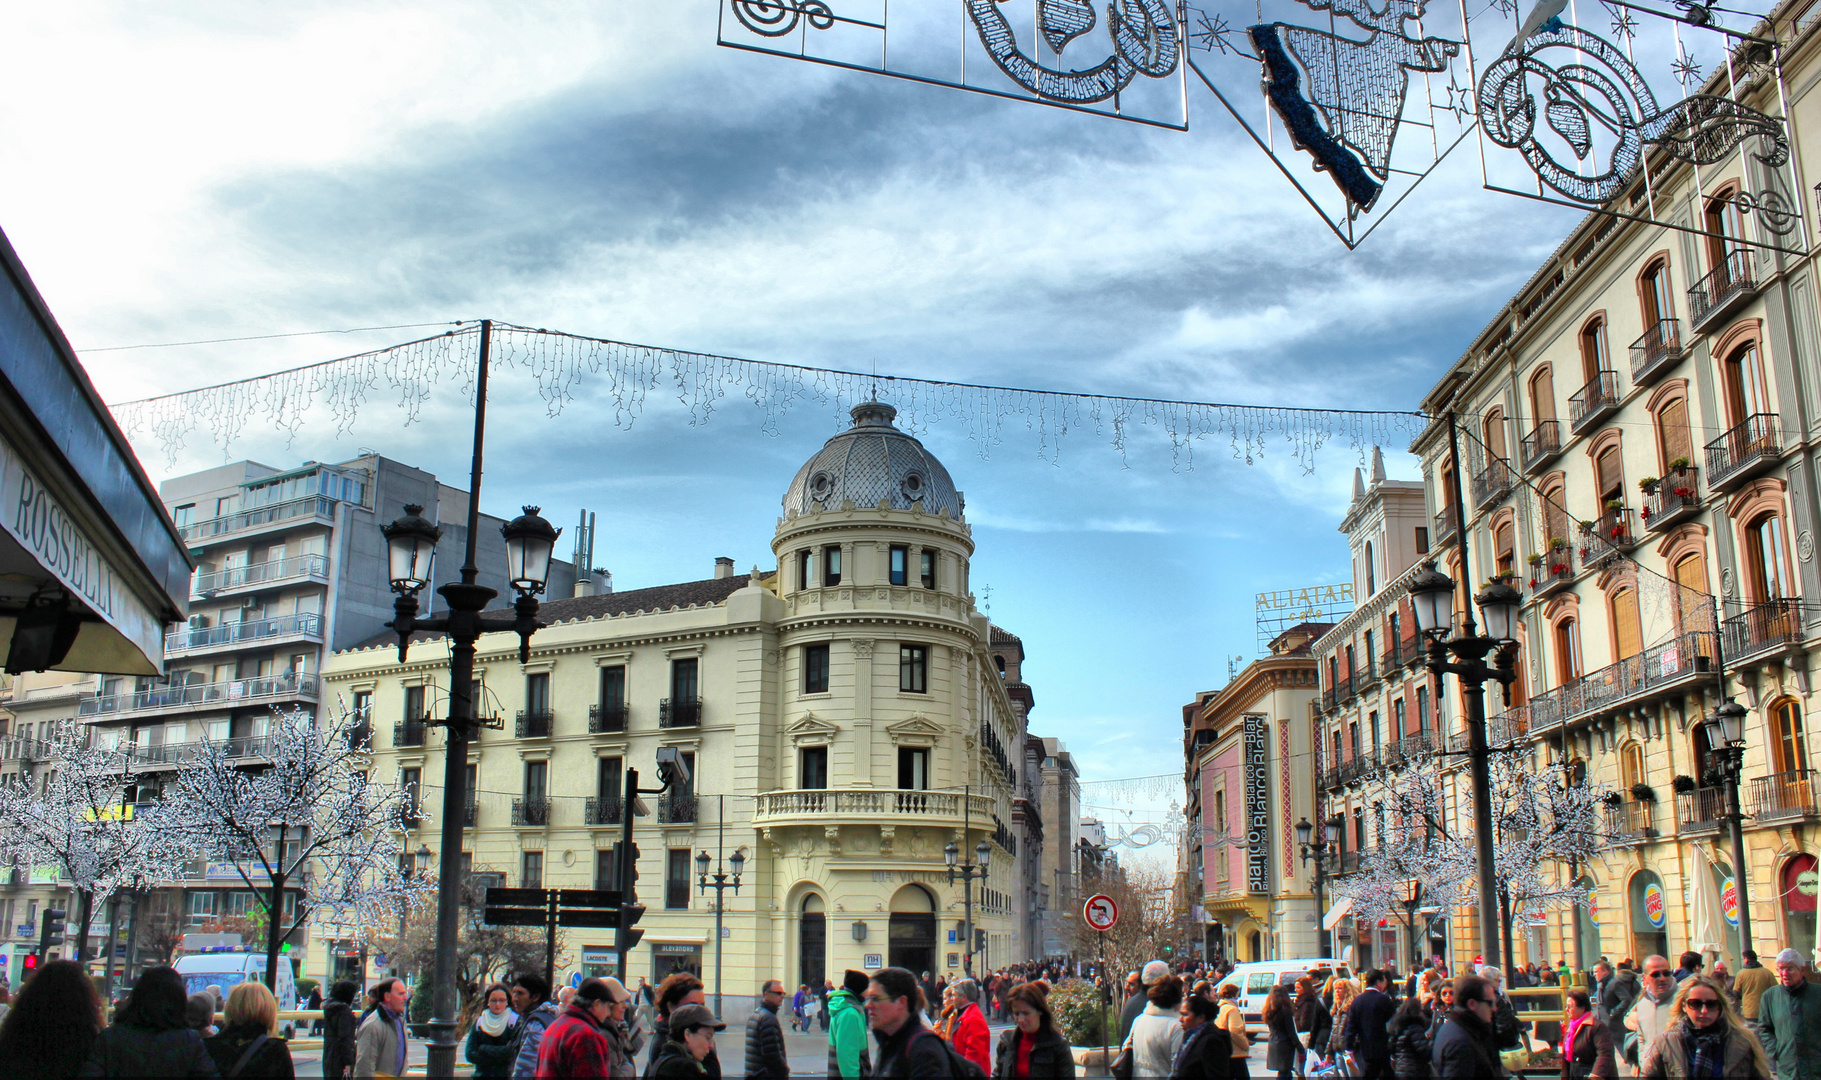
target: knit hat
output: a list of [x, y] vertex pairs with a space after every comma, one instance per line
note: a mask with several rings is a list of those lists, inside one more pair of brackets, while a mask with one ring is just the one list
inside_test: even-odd
[[870, 980], [864, 971], [852, 969], [847, 969], [844, 973], [842, 985], [845, 990], [857, 995], [863, 995], [868, 987]]

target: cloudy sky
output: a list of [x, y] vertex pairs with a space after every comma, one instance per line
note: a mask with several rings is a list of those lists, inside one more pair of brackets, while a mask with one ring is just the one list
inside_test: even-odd
[[[1190, 87], [1190, 132], [1170, 131], [716, 47], [716, 0], [550, 2], [68, 3], [8, 9], [9, 60], [0, 70], [0, 219], [106, 397], [117, 402], [315, 361], [418, 336], [402, 330], [178, 348], [99, 351], [116, 346], [488, 317], [606, 337], [777, 361], [1018, 386], [1299, 407], [1408, 408], [1573, 224], [1572, 213], [1482, 191], [1468, 154], [1452, 159], [1359, 251], [1348, 253], [1201, 88]], [[1209, 444], [1185, 470], [1146, 432], [1123, 459], [1092, 433], [1070, 435], [1053, 464], [1016, 430], [984, 458], [953, 423], [926, 435], [966, 493], [978, 551], [972, 581], [998, 622], [1025, 637], [1037, 728], [1067, 741], [1090, 780], [1179, 770], [1180, 705], [1227, 680], [1229, 657], [1254, 657], [1253, 593], [1342, 579], [1346, 552], [1335, 529], [1358, 457], [1334, 446], [1307, 475], [1282, 451], [1249, 466]], [[496, 387], [484, 503], [495, 514], [534, 501], [561, 525], [583, 506], [601, 515], [597, 555], [624, 589], [707, 576], [717, 555], [763, 563], [785, 483], [837, 424], [834, 413], [799, 409], [773, 438], [755, 410], [730, 403], [703, 427], [661, 402], [621, 431], [591, 385], [554, 419], [523, 378]], [[461, 482], [468, 452], [452, 401], [409, 428], [382, 401], [339, 440], [332, 424], [307, 423], [292, 444], [258, 430], [232, 452], [278, 465], [375, 449]], [[176, 471], [222, 461], [223, 448], [192, 441]], [[155, 479], [173, 470], [149, 443], [140, 452]]]

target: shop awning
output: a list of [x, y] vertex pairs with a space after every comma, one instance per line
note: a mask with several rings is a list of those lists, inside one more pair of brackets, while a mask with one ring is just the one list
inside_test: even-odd
[[1353, 907], [1353, 902], [1351, 898], [1343, 898], [1330, 908], [1324, 915], [1322, 925], [1324, 930], [1331, 930], [1351, 912]]

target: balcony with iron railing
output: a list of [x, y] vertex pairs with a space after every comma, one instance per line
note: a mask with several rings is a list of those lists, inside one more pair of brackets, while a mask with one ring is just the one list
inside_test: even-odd
[[343, 730], [346, 744], [350, 749], [361, 750], [370, 750], [374, 732], [372, 725], [363, 720], [347, 726]]
[[623, 733], [627, 730], [628, 707], [624, 702], [591, 705], [589, 712], [589, 734], [610, 734]]
[[1432, 545], [1438, 547], [1453, 540], [1457, 532], [1458, 520], [1451, 505], [1435, 514], [1433, 520], [1433, 526]]
[[1409, 733], [1387, 745], [1385, 749], [1385, 759], [1388, 767], [1396, 767], [1425, 760], [1437, 750], [1436, 741], [1428, 730], [1420, 730], [1413, 733]]
[[44, 761], [49, 759], [51, 752], [51, 744], [47, 741], [25, 736], [0, 736], [0, 760], [17, 760], [29, 762]]
[[698, 799], [692, 794], [680, 794], [672, 792], [660, 795], [658, 809], [658, 819], [661, 824], [689, 824], [697, 821]]
[[993, 801], [989, 796], [956, 792], [903, 789], [805, 789], [767, 792], [758, 795], [754, 826], [886, 823], [894, 822], [958, 829], [967, 823], [980, 828], [992, 821]]
[[1531, 599], [1535, 600], [1551, 594], [1571, 583], [1575, 576], [1574, 552], [1564, 541], [1561, 547], [1552, 546], [1541, 554], [1541, 560], [1530, 565], [1528, 582]]
[[1632, 523], [1630, 509], [1624, 507], [1608, 508], [1603, 511], [1592, 527], [1583, 534], [1579, 552], [1583, 567], [1599, 567], [1609, 558], [1621, 555], [1637, 545], [1640, 538]]
[[522, 710], [517, 713], [515, 728], [515, 736], [520, 739], [535, 738], [550, 738], [553, 731], [553, 713], [547, 710]]
[[701, 722], [702, 703], [700, 697], [689, 697], [673, 701], [667, 698], [660, 701], [659, 710], [659, 724], [660, 728], [693, 727], [699, 726]]
[[1775, 463], [1781, 457], [1780, 416], [1772, 413], [1753, 414], [1705, 446], [1705, 462], [1710, 488], [1716, 492], [1725, 491]]
[[515, 798], [512, 803], [512, 825], [516, 827], [543, 827], [549, 825], [551, 801], [544, 797], [529, 796], [522, 798]]
[[1616, 843], [1630, 845], [1656, 838], [1659, 834], [1655, 825], [1657, 804], [1653, 801], [1628, 801], [1617, 804], [1606, 804], [1603, 808], [1605, 831]]
[[1755, 254], [1750, 248], [1737, 247], [1722, 258], [1712, 271], [1689, 288], [1691, 325], [1696, 332], [1704, 332], [1730, 315], [1752, 299], [1761, 287], [1760, 272]]
[[1339, 700], [1338, 689], [1333, 685], [1322, 690], [1322, 707], [1324, 711], [1329, 712], [1335, 711], [1338, 707]]
[[[128, 758], [137, 765], [150, 766], [179, 764], [195, 756], [205, 743], [200, 740], [156, 745], [128, 743], [121, 748]], [[263, 759], [268, 755], [272, 742], [271, 736], [244, 736], [227, 738], [216, 743], [225, 758], [232, 759]]]
[[463, 808], [463, 828], [474, 828], [476, 824], [478, 808], [478, 803], [474, 794], [470, 793], [466, 798]]
[[1803, 634], [1801, 601], [1794, 599], [1776, 599], [1749, 607], [1741, 613], [1725, 619], [1722, 624], [1725, 654], [1730, 664], [1773, 650], [1800, 645]]
[[1725, 811], [1725, 790], [1719, 787], [1698, 787], [1692, 790], [1676, 793], [1677, 816], [1680, 834], [1689, 835], [1717, 832]]
[[1320, 783], [1323, 790], [1337, 791], [1343, 788], [1345, 784], [1342, 765], [1337, 764], [1327, 767], [1322, 771]]
[[1635, 387], [1643, 386], [1667, 369], [1684, 354], [1679, 318], [1661, 318], [1629, 346], [1632, 382]]
[[429, 725], [421, 720], [408, 720], [395, 723], [393, 735], [394, 745], [399, 747], [422, 746], [426, 744]]
[[230, 535], [251, 534], [277, 527], [287, 527], [314, 522], [333, 524], [337, 500], [318, 495], [281, 503], [244, 510], [222, 516], [178, 526], [179, 535], [187, 543], [195, 544]]
[[1515, 486], [1516, 477], [1508, 462], [1501, 458], [1494, 458], [1491, 463], [1473, 477], [1471, 488], [1476, 508], [1483, 509], [1503, 499]]
[[1580, 434], [1617, 410], [1619, 399], [1616, 371], [1604, 370], [1598, 372], [1578, 391], [1570, 399], [1570, 425], [1572, 434]]
[[584, 823], [593, 826], [618, 825], [623, 823], [623, 809], [625, 801], [622, 796], [590, 797], [585, 799], [584, 810]]
[[1777, 821], [1821, 815], [1821, 787], [1814, 770], [1805, 769], [1785, 772], [1751, 779], [1744, 810], [1760, 822]]
[[180, 711], [196, 711], [198, 707], [225, 708], [294, 700], [314, 702], [319, 696], [318, 676], [304, 672], [293, 672], [282, 675], [208, 683], [164, 686], [124, 693], [99, 693], [83, 696], [78, 703], [78, 716], [145, 714]]
[[[1531, 717], [1529, 706], [1514, 706], [1500, 714], [1487, 717], [1485, 724], [1486, 742], [1489, 747], [1500, 747], [1521, 743], [1531, 731]], [[1450, 753], [1459, 754], [1468, 752], [1472, 738], [1469, 731], [1463, 730], [1448, 735], [1447, 744]]]
[[1694, 516], [1700, 509], [1697, 481], [1698, 469], [1690, 467], [1677, 472], [1673, 471], [1646, 492], [1641, 513], [1646, 531], [1659, 531]]
[[1685, 690], [1690, 683], [1712, 677], [1714, 666], [1715, 634], [1703, 631], [1684, 632], [1643, 651], [1533, 697], [1528, 704], [1531, 731], [1547, 731], [1582, 717], [1604, 713], [1622, 705], [1634, 705]]
[[1561, 452], [1560, 424], [1556, 419], [1540, 420], [1521, 441], [1521, 464], [1526, 473], [1534, 472]]
[[192, 599], [205, 599], [223, 595], [310, 580], [327, 583], [328, 560], [325, 555], [302, 555], [194, 574], [191, 589]]
[[322, 615], [313, 613], [303, 613], [265, 619], [224, 622], [214, 626], [191, 628], [167, 634], [164, 646], [166, 653], [197, 653], [217, 650], [272, 646], [290, 640], [322, 641]]

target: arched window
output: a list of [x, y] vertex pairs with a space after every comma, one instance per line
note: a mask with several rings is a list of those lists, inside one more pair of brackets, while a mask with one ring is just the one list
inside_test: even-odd
[[[1714, 269], [1722, 269], [1731, 254], [1742, 249], [1741, 241], [1744, 233], [1743, 219], [1736, 201], [1738, 190], [1734, 185], [1723, 189], [1707, 202], [1703, 215], [1705, 228], [1708, 233], [1707, 243], [1710, 266]], [[1730, 281], [1733, 275], [1730, 266], [1719, 275], [1721, 281]]]
[[1644, 750], [1641, 744], [1634, 741], [1625, 744], [1621, 749], [1620, 755], [1621, 773], [1621, 786], [1628, 791], [1634, 785], [1645, 782]]
[[[1583, 957], [1592, 958], [1602, 955], [1600, 924], [1598, 918], [1597, 900], [1590, 900], [1588, 913], [1580, 921], [1580, 952]], [[1574, 884], [1592, 898], [1596, 892], [1596, 884], [1591, 876], [1583, 875]]]
[[1813, 854], [1798, 854], [1785, 863], [1779, 876], [1780, 906], [1784, 924], [1782, 940], [1789, 946], [1812, 956], [1817, 945], [1817, 859]]
[[1621, 660], [1637, 655], [1642, 649], [1642, 633], [1637, 593], [1635, 589], [1627, 587], [1619, 590], [1612, 595], [1610, 602], [1615, 653], [1613, 658]]
[[1639, 959], [1653, 955], [1671, 956], [1668, 932], [1667, 895], [1657, 874], [1643, 869], [1633, 876], [1630, 887], [1630, 919], [1632, 935], [1632, 954]]
[[1367, 541], [1364, 548], [1366, 588], [1367, 596], [1375, 595], [1377, 589], [1376, 580], [1376, 572], [1373, 545], [1371, 541]]
[[1723, 368], [1723, 379], [1729, 413], [1729, 425], [1735, 427], [1746, 422], [1752, 416], [1770, 412], [1761, 355], [1756, 341], [1743, 344], [1729, 354]]
[[1794, 597], [1785, 548], [1783, 526], [1777, 513], [1766, 513], [1752, 520], [1746, 531], [1746, 557], [1751, 599], [1755, 604]]
[[1514, 531], [1511, 520], [1505, 519], [1495, 526], [1493, 536], [1493, 549], [1495, 556], [1495, 571], [1501, 574], [1515, 572], [1515, 554]]
[[1506, 461], [1509, 456], [1507, 444], [1505, 419], [1501, 408], [1494, 407], [1488, 414], [1483, 424], [1484, 440], [1490, 457], [1498, 461]]
[[1677, 559], [1672, 568], [1673, 578], [1680, 587], [1676, 608], [1678, 624], [1683, 631], [1711, 631], [1715, 628], [1712, 604], [1708, 594], [1704, 555], [1699, 552], [1692, 552]]
[[1693, 461], [1693, 445], [1688, 422], [1687, 402], [1685, 398], [1677, 397], [1663, 405], [1656, 413], [1656, 432], [1660, 459], [1661, 473], [1666, 476], [1672, 468], [1671, 462], [1685, 458], [1691, 465]]
[[1619, 446], [1616, 442], [1601, 450], [1595, 461], [1595, 477], [1600, 510], [1604, 513], [1608, 503], [1616, 499], [1623, 504], [1625, 495], [1622, 459]]
[[1675, 308], [1671, 291], [1668, 263], [1666, 259], [1658, 259], [1649, 266], [1640, 277], [1640, 296], [1644, 325], [1647, 329], [1653, 327], [1661, 320], [1675, 318]]
[[1785, 699], [1775, 703], [1769, 711], [1770, 727], [1770, 746], [1773, 771], [1782, 774], [1802, 772], [1806, 781], [1807, 759], [1805, 734], [1803, 729], [1801, 706], [1795, 699]]
[[1584, 381], [1590, 384], [1600, 373], [1610, 370], [1609, 354], [1607, 349], [1605, 319], [1597, 318], [1587, 323], [1580, 333], [1580, 344]]
[[1556, 410], [1551, 367], [1543, 366], [1532, 375], [1529, 381], [1530, 404], [1533, 418], [1537, 424], [1556, 419]]
[[1544, 488], [1541, 496], [1545, 548], [1555, 548], [1555, 541], [1560, 540], [1565, 546], [1571, 536], [1570, 518], [1566, 506], [1564, 486], [1559, 481]]
[[1564, 685], [1579, 677], [1582, 673], [1582, 663], [1577, 620], [1570, 616], [1558, 620], [1554, 626], [1554, 642], [1558, 685]]

